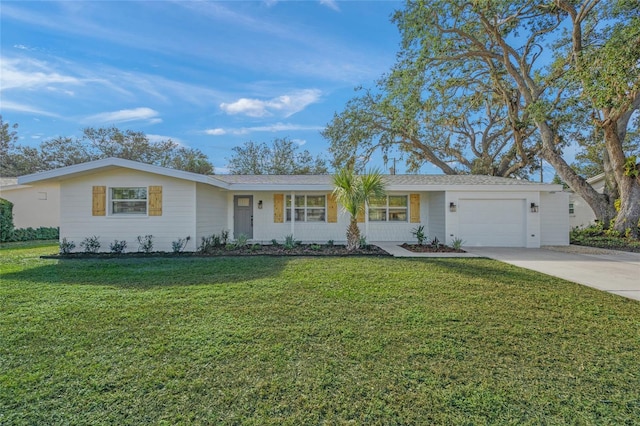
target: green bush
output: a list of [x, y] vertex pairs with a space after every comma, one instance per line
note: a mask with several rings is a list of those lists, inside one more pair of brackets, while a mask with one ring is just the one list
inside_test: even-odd
[[55, 227], [43, 227], [35, 228], [30, 227], [26, 228], [22, 228], [14, 229], [12, 233], [8, 239], [3, 239], [3, 242], [16, 242], [23, 241], [46, 240], [55, 240], [59, 239], [59, 228]]
[[640, 241], [629, 237], [620, 235], [620, 233], [610, 230], [604, 230], [601, 224], [597, 224], [586, 228], [575, 228], [570, 231], [570, 243], [573, 244], [610, 249], [630, 251], [640, 252]]
[[13, 234], [14, 230], [13, 217], [12, 211], [13, 205], [10, 201], [0, 198], [0, 241], [3, 242], [13, 241], [11, 238]]

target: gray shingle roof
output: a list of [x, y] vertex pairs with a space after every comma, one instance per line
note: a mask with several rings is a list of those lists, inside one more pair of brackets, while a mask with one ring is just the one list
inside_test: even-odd
[[[385, 175], [384, 178], [387, 185], [499, 185], [538, 185], [541, 183], [522, 180], [492, 176], [476, 175], [412, 175]], [[215, 175], [214, 178], [232, 185], [236, 184], [251, 185], [269, 184], [270, 185], [332, 185], [332, 175]]]

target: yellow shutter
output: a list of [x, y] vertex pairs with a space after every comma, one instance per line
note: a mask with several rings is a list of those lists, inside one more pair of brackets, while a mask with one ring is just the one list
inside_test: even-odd
[[366, 222], [365, 221], [365, 213], [366, 205], [360, 209], [360, 211], [357, 216], [357, 222], [362, 223]]
[[420, 194], [410, 194], [410, 222], [413, 223], [420, 223]]
[[274, 194], [274, 223], [283, 223], [284, 221], [284, 194]]
[[162, 216], [162, 186], [149, 186], [148, 197], [149, 197], [148, 204], [149, 205], [148, 212], [148, 216]]
[[337, 213], [338, 211], [337, 202], [334, 195], [332, 194], [327, 194], [327, 222], [332, 223], [336, 223], [337, 221]]
[[106, 186], [93, 186], [92, 212], [92, 216], [106, 216]]

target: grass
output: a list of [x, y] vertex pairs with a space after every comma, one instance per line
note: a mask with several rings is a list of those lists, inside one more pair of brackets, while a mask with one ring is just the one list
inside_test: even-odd
[[20, 244], [0, 247], [0, 424], [449, 424], [636, 424], [640, 415], [640, 303], [486, 259], [295, 258], [279, 257], [74, 260], [42, 260], [38, 255], [55, 252], [56, 246]]

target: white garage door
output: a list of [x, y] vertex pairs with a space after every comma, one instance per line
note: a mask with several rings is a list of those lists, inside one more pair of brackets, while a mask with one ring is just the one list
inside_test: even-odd
[[456, 237], [462, 238], [467, 246], [508, 247], [522, 247], [526, 246], [525, 229], [525, 200], [503, 199], [489, 199], [485, 200], [473, 199], [460, 199], [458, 203], [459, 227], [459, 233]]

